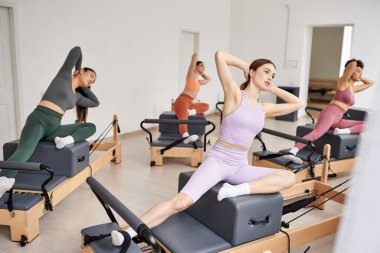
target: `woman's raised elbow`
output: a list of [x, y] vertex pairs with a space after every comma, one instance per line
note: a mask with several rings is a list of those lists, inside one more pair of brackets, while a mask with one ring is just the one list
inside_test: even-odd
[[222, 55], [222, 51], [218, 50], [215, 52], [215, 59], [220, 59], [221, 55]]

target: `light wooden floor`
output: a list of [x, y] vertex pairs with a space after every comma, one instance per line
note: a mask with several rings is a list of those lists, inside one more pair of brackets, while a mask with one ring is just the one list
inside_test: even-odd
[[[118, 165], [112, 164], [108, 165], [94, 176], [136, 214], [140, 215], [153, 205], [174, 195], [177, 191], [177, 179], [180, 172], [192, 170], [190, 166], [190, 160], [173, 158], [164, 161], [164, 166], [150, 168], [150, 155], [149, 146], [144, 133], [138, 132], [121, 136], [120, 140], [122, 144], [122, 163]], [[23, 248], [17, 243], [10, 241], [9, 228], [5, 226], [0, 226], [0, 253], [36, 252], [41, 253], [80, 252], [80, 230], [85, 227], [101, 223], [108, 222], [108, 218], [104, 210], [87, 185], [83, 185], [59, 204], [54, 211], [44, 216], [41, 220], [40, 234], [34, 241]], [[267, 120], [265, 127], [289, 133], [295, 134], [296, 125], [310, 122], [308, 118], [303, 118], [297, 122], [276, 121], [271, 119]], [[314, 211], [294, 223], [295, 226], [317, 220], [322, 217], [327, 217], [340, 211], [341, 207], [330, 202], [324, 212]], [[334, 236], [330, 236], [310, 244], [311, 248], [307, 253], [327, 253], [333, 251]], [[289, 147], [293, 143], [268, 136], [263, 136], [269, 150], [278, 150]], [[334, 185], [348, 177], [348, 175], [344, 175], [329, 182]], [[218, 135], [219, 126], [216, 131], [211, 135], [211, 143], [214, 143]], [[302, 253], [308, 245], [291, 251], [294, 253]], [[208, 118], [219, 125], [219, 118], [214, 115]], [[250, 150], [259, 150], [259, 144], [256, 140]], [[289, 220], [292, 215], [285, 216], [283, 220]]]

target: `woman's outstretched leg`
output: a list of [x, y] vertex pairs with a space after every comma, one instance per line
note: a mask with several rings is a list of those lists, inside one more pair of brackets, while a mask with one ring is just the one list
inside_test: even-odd
[[[160, 203], [156, 205], [150, 209], [142, 216], [141, 215], [141, 220], [150, 228], [154, 227], [160, 224], [165, 220], [171, 216], [185, 209], [193, 204], [192, 198], [187, 195], [183, 193], [178, 193], [176, 196], [166, 201]], [[119, 246], [123, 243], [125, 239], [129, 240], [137, 235], [136, 231], [131, 228], [125, 230], [128, 234], [130, 238], [126, 238], [118, 231], [111, 231], [112, 243], [115, 246]]]
[[334, 135], [351, 134], [358, 134], [363, 132], [364, 126], [364, 122], [362, 121], [350, 120], [342, 119], [336, 125], [332, 126], [335, 127], [334, 131]]
[[219, 191], [218, 196], [218, 200], [220, 201], [225, 198], [234, 197], [242, 195], [255, 194], [264, 194], [277, 192], [288, 188], [292, 186], [296, 183], [296, 178], [294, 173], [288, 170], [275, 169], [246, 165], [238, 170], [235, 174], [226, 180], [226, 182]]
[[[335, 105], [328, 105], [321, 113], [314, 128], [311, 132], [301, 138], [306, 139], [310, 141], [314, 141], [318, 139], [323, 135], [337, 122], [342, 118], [344, 112], [343, 109], [339, 108]], [[304, 162], [300, 158], [296, 156], [299, 150], [300, 150], [306, 146], [306, 144], [300, 143], [296, 143], [296, 145], [288, 151], [292, 154], [283, 156], [285, 160], [291, 161], [295, 163], [301, 164]]]
[[[228, 175], [229, 171], [228, 169], [223, 169], [223, 166], [216, 159], [210, 158], [206, 158], [206, 159], [197, 170], [196, 170], [182, 190], [174, 197], [166, 201], [159, 203], [145, 213], [140, 219], [150, 228], [152, 228], [160, 224], [171, 216], [186, 209], [194, 203], [208, 190]], [[119, 231], [114, 231], [110, 234], [112, 235], [113, 245], [118, 246], [124, 241], [124, 237]], [[138, 234], [130, 228], [126, 230], [130, 237], [132, 238]]]

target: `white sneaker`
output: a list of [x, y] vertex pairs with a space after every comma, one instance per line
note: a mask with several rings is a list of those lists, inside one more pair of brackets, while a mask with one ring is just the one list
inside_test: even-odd
[[11, 189], [15, 182], [15, 179], [14, 178], [0, 177], [0, 197], [4, 195], [3, 194], [7, 191]]
[[194, 142], [198, 140], [198, 135], [192, 135], [188, 136], [185, 140], [184, 138], [183, 143], [187, 144], [191, 142]]
[[303, 164], [303, 160], [300, 158], [292, 154], [287, 154], [289, 155], [284, 155], [283, 158], [288, 161], [292, 161], [294, 163], [299, 164]]

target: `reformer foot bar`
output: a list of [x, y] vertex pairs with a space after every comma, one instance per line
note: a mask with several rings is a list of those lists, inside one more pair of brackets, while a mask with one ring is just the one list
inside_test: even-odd
[[[219, 202], [216, 197], [219, 190], [223, 183], [219, 183], [202, 196], [194, 205], [184, 211], [174, 215], [158, 226], [149, 230], [130, 210], [93, 178], [89, 178], [87, 181], [107, 212], [111, 222], [87, 228], [82, 230], [82, 252], [93, 252], [97, 253], [114, 252], [120, 253], [120, 247], [112, 246], [110, 237], [95, 241], [83, 246], [83, 236], [90, 235], [108, 234], [113, 230], [121, 230], [122, 226], [118, 225], [112, 213], [111, 208], [115, 210], [139, 235], [135, 242], [143, 241], [152, 246], [153, 252], [200, 253], [225, 252], [238, 252], [261, 253], [269, 249], [272, 253], [279, 253], [287, 250], [327, 236], [336, 232], [341, 215], [337, 214], [305, 226], [294, 228], [288, 226], [293, 220], [280, 222], [288, 218], [281, 216], [290, 210], [287, 205], [283, 206], [283, 201], [288, 202], [292, 199], [302, 196], [306, 193], [313, 193], [317, 196], [309, 206], [315, 206], [322, 211], [327, 200], [332, 200], [343, 205], [345, 194], [326, 184], [329, 153], [330, 146], [326, 145], [326, 157], [323, 162], [324, 170], [319, 181], [314, 180], [297, 184], [293, 187], [280, 193], [256, 195], [248, 195], [225, 199]], [[191, 176], [192, 172], [181, 173], [179, 180], [179, 190], [184, 186]], [[133, 241], [127, 253], [136, 252], [143, 252]], [[298, 211], [300, 207], [295, 209], [291, 211]], [[142, 233], [143, 227], [146, 232]]]
[[[74, 164], [81, 163], [86, 160], [88, 164], [77, 171], [70, 168], [66, 172], [62, 167], [57, 171], [54, 178], [46, 183], [46, 192], [39, 190], [41, 183], [45, 181], [47, 175], [40, 172], [20, 172], [16, 177], [16, 181], [13, 187], [13, 211], [9, 211], [8, 205], [3, 202], [8, 202], [8, 194], [5, 194], [0, 200], [0, 225], [6, 225], [10, 227], [12, 241], [19, 241], [23, 247], [27, 242], [31, 242], [40, 232], [39, 219], [47, 212], [46, 203], [47, 196], [51, 205], [51, 210], [72, 192], [85, 182], [86, 178], [93, 175], [110, 161], [117, 163], [121, 163], [121, 145], [118, 141], [118, 119], [115, 114], [110, 125], [113, 130], [113, 137], [112, 142], [98, 143], [94, 142], [92, 146], [92, 151], [99, 151], [103, 152], [89, 163], [88, 155], [89, 151], [89, 144], [85, 141], [77, 144], [77, 143], [65, 147], [61, 150], [54, 150], [57, 157], [68, 152], [74, 148], [79, 146], [81, 149], [84, 144], [87, 149], [87, 156], [85, 159], [81, 154], [80, 158], [75, 158]], [[18, 169], [10, 167], [4, 167], [6, 162], [0, 162], [0, 168]], [[47, 145], [46, 150], [50, 152], [53, 149], [47, 144], [43, 144], [42, 149]], [[54, 164], [50, 164], [49, 166], [54, 173]], [[70, 176], [64, 175], [69, 172]], [[41, 198], [42, 194], [46, 199]], [[64, 149], [67, 149], [65, 153]]]
[[[150, 145], [151, 153], [151, 166], [163, 165], [163, 157], [187, 157], [191, 158], [191, 166], [196, 167], [200, 165], [203, 160], [203, 154], [205, 150], [206, 152], [207, 137], [210, 133], [214, 131], [215, 127], [214, 123], [205, 119], [203, 116], [197, 115], [188, 117], [191, 120], [181, 120], [175, 119], [175, 114], [171, 112], [165, 112], [160, 115], [160, 119], [146, 119], [141, 122], [140, 126], [149, 136], [148, 141]], [[199, 140], [187, 144], [183, 143], [184, 138], [179, 134], [178, 127], [179, 124], [187, 124], [189, 127], [189, 133], [199, 135]], [[148, 129], [144, 127], [144, 124], [159, 124], [159, 129], [160, 135], [158, 139], [154, 141], [152, 139], [152, 134]], [[206, 126], [212, 125], [212, 129], [206, 132]], [[201, 140], [203, 135], [203, 143]]]

